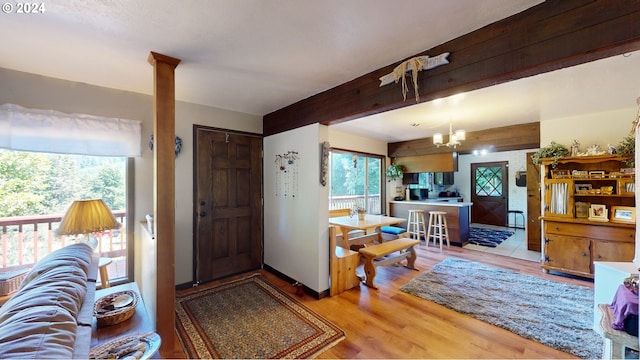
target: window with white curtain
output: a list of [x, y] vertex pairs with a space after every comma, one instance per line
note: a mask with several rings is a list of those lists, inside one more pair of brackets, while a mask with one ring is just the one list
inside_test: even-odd
[[126, 234], [133, 223], [127, 216], [127, 198], [131, 198], [127, 177], [133, 175], [132, 157], [141, 155], [141, 121], [111, 118], [82, 114], [68, 114], [53, 110], [31, 109], [12, 104], [0, 105], [0, 183], [0, 229], [5, 235], [0, 239], [2, 248], [7, 250], [0, 255], [0, 272], [28, 267], [49, 252], [76, 240], [69, 238], [54, 238], [51, 234], [58, 224], [54, 219], [64, 213], [74, 199], [102, 198], [122, 224], [122, 228], [92, 235], [99, 238], [99, 256], [113, 259], [108, 268], [110, 280], [117, 284], [118, 279], [127, 280], [131, 275], [127, 270], [132, 268], [129, 255], [133, 244], [133, 237]]

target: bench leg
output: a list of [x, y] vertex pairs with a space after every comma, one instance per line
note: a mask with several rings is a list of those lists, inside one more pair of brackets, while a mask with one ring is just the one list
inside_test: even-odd
[[365, 283], [368, 286], [372, 288], [377, 289], [377, 288], [374, 284], [374, 279], [376, 275], [376, 269], [373, 263], [375, 257], [365, 256], [365, 261], [364, 268], [366, 276]]
[[415, 266], [415, 260], [417, 259], [417, 255], [415, 250], [413, 246], [406, 250], [410, 253], [409, 254], [407, 257], [407, 265], [406, 267], [411, 269], [418, 270]]

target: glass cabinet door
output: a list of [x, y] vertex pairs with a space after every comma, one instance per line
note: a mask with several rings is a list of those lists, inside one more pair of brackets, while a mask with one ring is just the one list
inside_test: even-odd
[[547, 179], [545, 186], [545, 199], [544, 214], [545, 216], [568, 217], [574, 217], [573, 190], [573, 181], [566, 179]]

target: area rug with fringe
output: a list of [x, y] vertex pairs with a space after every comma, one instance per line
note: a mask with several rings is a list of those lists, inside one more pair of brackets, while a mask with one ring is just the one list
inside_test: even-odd
[[514, 234], [512, 231], [500, 230], [493, 230], [493, 229], [471, 226], [469, 236], [469, 243], [483, 246], [488, 247], [496, 247], [500, 244], [505, 240]]
[[259, 274], [254, 274], [248, 277], [182, 295], [176, 296], [176, 329], [188, 358], [234, 358], [238, 359], [313, 358], [344, 339], [346, 334], [336, 326], [270, 283]]
[[519, 273], [512, 270], [499, 268], [457, 258], [448, 258], [401, 287], [401, 291], [429, 300], [461, 313], [508, 330], [521, 336], [582, 358], [597, 359], [602, 357], [603, 340], [593, 329], [593, 292], [590, 288], [557, 282]]

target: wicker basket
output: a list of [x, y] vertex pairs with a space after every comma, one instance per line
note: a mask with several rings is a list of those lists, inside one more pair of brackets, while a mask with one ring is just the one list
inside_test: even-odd
[[19, 288], [22, 282], [28, 273], [29, 269], [24, 269], [20, 270], [12, 271], [0, 273], [0, 296], [5, 296], [16, 292]]
[[[135, 312], [136, 307], [139, 301], [138, 295], [134, 291], [126, 290], [113, 293], [102, 297], [97, 300], [94, 305], [94, 314], [96, 317], [98, 327], [112, 325], [120, 323], [132, 317]], [[127, 295], [131, 297], [131, 302], [124, 306], [120, 307], [114, 307], [114, 300], [122, 296], [127, 296]]]

